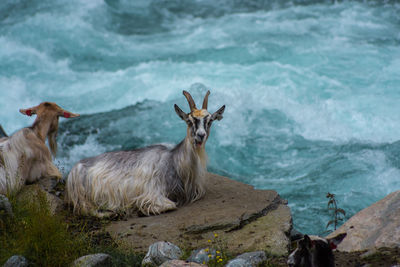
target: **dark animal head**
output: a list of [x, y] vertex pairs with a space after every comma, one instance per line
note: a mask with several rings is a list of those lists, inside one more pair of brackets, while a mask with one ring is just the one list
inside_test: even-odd
[[187, 114], [180, 109], [175, 103], [175, 110], [179, 117], [187, 123], [188, 127], [188, 136], [191, 140], [192, 144], [198, 148], [204, 146], [210, 133], [211, 126], [213, 121], [220, 120], [224, 117], [222, 115], [225, 109], [225, 105], [224, 105], [212, 114], [207, 111], [208, 102], [208, 98], [210, 91], [207, 92], [205, 97], [203, 101], [202, 109], [197, 109], [196, 105], [191, 95], [186, 91], [182, 91], [187, 100], [189, 104], [191, 112]]
[[289, 267], [334, 267], [334, 258], [332, 250], [336, 248], [339, 243], [343, 240], [347, 233], [337, 235], [336, 237], [330, 239], [326, 239], [319, 237], [315, 236], [311, 236], [305, 235], [302, 239], [298, 241], [298, 245], [296, 249], [289, 255], [287, 263]]

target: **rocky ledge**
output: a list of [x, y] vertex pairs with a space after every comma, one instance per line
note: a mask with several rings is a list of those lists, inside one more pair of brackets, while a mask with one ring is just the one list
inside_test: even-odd
[[387, 247], [391, 248], [396, 247], [400, 247], [400, 191], [397, 191], [390, 194], [385, 198], [362, 210], [352, 217], [338, 229], [327, 237], [331, 237], [344, 232], [348, 233], [346, 237], [338, 247], [338, 250], [348, 252], [368, 250], [373, 250], [378, 248]]
[[181, 247], [192, 248], [199, 248], [209, 246], [209, 240], [215, 241], [217, 235], [219, 240], [225, 244], [228, 251], [237, 254], [245, 252], [262, 250], [275, 255], [284, 255], [288, 254], [289, 235], [292, 225], [291, 213], [286, 201], [281, 198], [274, 190], [256, 190], [251, 186], [210, 173], [207, 178], [207, 192], [204, 198], [198, 201], [169, 212], [154, 216], [145, 217], [133, 216], [124, 221], [112, 222], [106, 229], [113, 237], [122, 240], [136, 251], [146, 252], [150, 245], [158, 241], [166, 241], [171, 242]]

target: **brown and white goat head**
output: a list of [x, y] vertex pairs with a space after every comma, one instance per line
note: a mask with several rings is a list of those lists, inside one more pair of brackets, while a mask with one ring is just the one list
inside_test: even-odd
[[[0, 138], [0, 194], [11, 194], [17, 192], [25, 183], [32, 183], [43, 178], [55, 178], [60, 179], [62, 176], [57, 167], [53, 164], [51, 153], [55, 156], [57, 148], [56, 138], [58, 127], [58, 120], [60, 116], [70, 118], [80, 116], [63, 109], [54, 103], [48, 102], [44, 102], [39, 105], [28, 109], [20, 109], [20, 112], [28, 116], [37, 115], [36, 119], [31, 127], [24, 128], [18, 131], [9, 137]], [[46, 146], [46, 137], [48, 138], [48, 142], [50, 149]]]
[[289, 267], [334, 267], [334, 256], [332, 250], [336, 248], [339, 243], [346, 237], [346, 233], [342, 233], [333, 238], [327, 239], [322, 238], [317, 236], [311, 236], [305, 235], [302, 239], [298, 241], [296, 250], [295, 250], [289, 255], [287, 263]]
[[20, 109], [21, 113], [28, 116], [37, 115], [36, 119], [31, 127], [42, 141], [45, 142], [46, 137], [48, 138], [48, 142], [50, 149], [51, 153], [55, 156], [57, 151], [57, 147], [56, 138], [58, 130], [58, 121], [59, 117], [70, 118], [77, 117], [80, 115], [68, 111], [63, 109], [55, 103], [51, 102], [43, 102], [37, 106], [26, 109]]
[[212, 123], [216, 120], [221, 120], [225, 109], [225, 105], [224, 105], [212, 114], [207, 111], [208, 103], [208, 97], [211, 91], [207, 91], [206, 95], [203, 101], [202, 109], [197, 109], [196, 105], [191, 95], [186, 91], [182, 91], [187, 100], [189, 104], [190, 109], [190, 113], [186, 113], [181, 110], [175, 103], [174, 107], [176, 112], [179, 117], [187, 123], [187, 136], [195, 148], [203, 148], [209, 136]]

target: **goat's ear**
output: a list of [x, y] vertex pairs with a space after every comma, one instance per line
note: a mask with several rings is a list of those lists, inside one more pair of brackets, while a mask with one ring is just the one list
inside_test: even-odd
[[72, 118], [80, 116], [80, 114], [73, 113], [65, 110], [62, 110], [60, 116], [64, 117], [65, 118]]
[[337, 248], [337, 244], [338, 246], [346, 236], [348, 234], [344, 233], [342, 233], [332, 238], [328, 239], [328, 242], [331, 248], [331, 249], [335, 249]]
[[175, 111], [180, 118], [186, 122], [188, 119], [188, 115], [184, 112], [175, 104], [174, 106], [175, 110]]
[[222, 106], [222, 107], [212, 114], [211, 118], [213, 121], [216, 120], [220, 120], [224, 117], [222, 116], [223, 114], [225, 109], [225, 105]]
[[312, 241], [308, 235], [304, 235], [303, 239], [301, 239], [298, 243], [298, 247], [303, 249], [307, 249], [311, 248], [312, 244]]
[[36, 108], [30, 108], [28, 109], [20, 109], [19, 111], [23, 114], [29, 116], [33, 116], [31, 115], [36, 114]]

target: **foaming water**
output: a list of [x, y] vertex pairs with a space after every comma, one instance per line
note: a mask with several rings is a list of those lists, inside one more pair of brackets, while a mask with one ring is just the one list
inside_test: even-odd
[[348, 217], [399, 187], [399, 131], [400, 111], [399, 102], [400, 68], [400, 5], [395, 2], [378, 3], [315, 1], [242, 1], [224, 0], [223, 4], [212, 1], [103, 1], [64, 0], [50, 1], [19, 1], [0, 2], [0, 122], [9, 134], [32, 123], [33, 119], [19, 115], [18, 109], [36, 105], [43, 101], [53, 101], [71, 111], [83, 114], [80, 118], [61, 122], [59, 137], [59, 164], [67, 172], [77, 160], [111, 150], [132, 149], [155, 143], [178, 143], [186, 132], [184, 123], [174, 113], [173, 107], [175, 103], [188, 110], [182, 91], [188, 89], [199, 103], [207, 89], [211, 90], [209, 109], [213, 112], [223, 104], [227, 105], [223, 120], [214, 124], [207, 146], [210, 170], [253, 185], [257, 188], [276, 190], [289, 201], [294, 217], [295, 227], [304, 232], [322, 234], [328, 219], [326, 192], [336, 193], [340, 208], [346, 209]]

